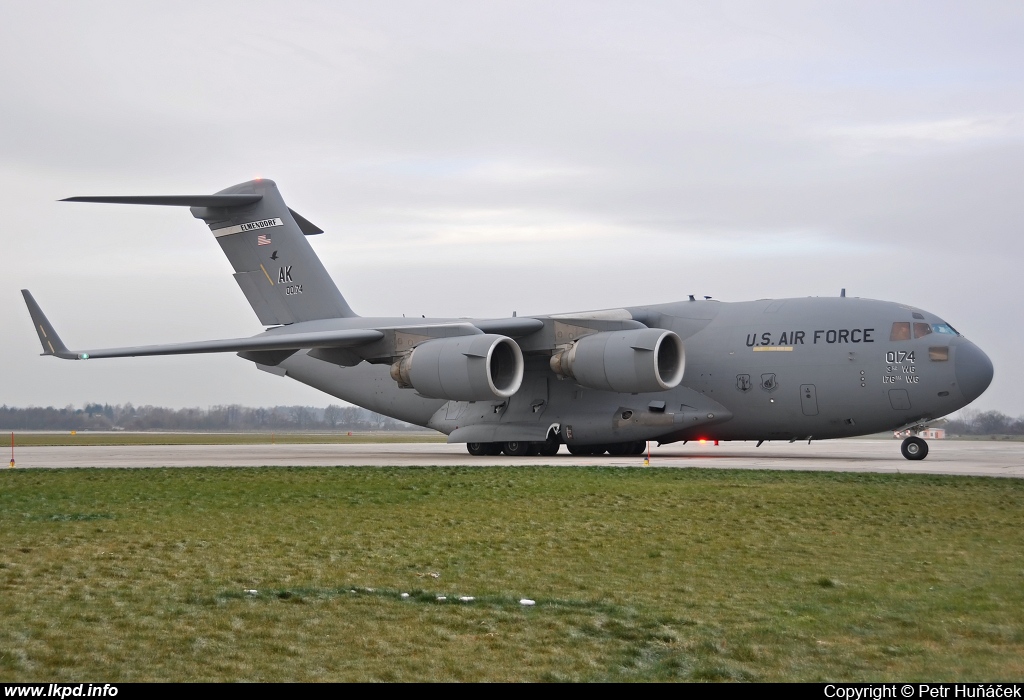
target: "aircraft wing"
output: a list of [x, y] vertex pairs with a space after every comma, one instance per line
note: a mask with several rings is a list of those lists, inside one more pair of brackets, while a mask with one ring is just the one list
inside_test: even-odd
[[23, 294], [42, 346], [44, 355], [52, 355], [64, 359], [83, 359], [228, 352], [284, 351], [308, 348], [350, 348], [373, 342], [385, 337], [381, 331], [370, 329], [359, 329], [298, 333], [271, 333], [252, 337], [203, 341], [187, 343], [87, 350], [69, 350], [61, 340], [28, 290], [22, 290]]

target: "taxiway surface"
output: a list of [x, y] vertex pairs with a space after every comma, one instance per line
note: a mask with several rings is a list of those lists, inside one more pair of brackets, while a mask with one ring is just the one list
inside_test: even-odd
[[[318, 466], [464, 466], [527, 465], [643, 467], [645, 457], [573, 457], [563, 448], [556, 457], [472, 457], [461, 444], [421, 443], [373, 443], [345, 445], [331, 444], [118, 446], [22, 447], [17, 449], [16, 468], [98, 468]], [[754, 443], [676, 444], [651, 448], [651, 468], [705, 468], [946, 474], [1024, 478], [1024, 442], [932, 441], [927, 459], [915, 462], [901, 458], [899, 440], [852, 439], [811, 443], [767, 443], [757, 448]]]

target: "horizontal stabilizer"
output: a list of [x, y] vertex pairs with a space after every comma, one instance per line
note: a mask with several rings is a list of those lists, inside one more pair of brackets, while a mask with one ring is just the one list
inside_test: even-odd
[[122, 204], [219, 208], [238, 207], [253, 204], [262, 199], [262, 194], [217, 194], [213, 195], [170, 195], [148, 196], [85, 196], [71, 197], [59, 201], [65, 202], [107, 203]]
[[299, 228], [302, 233], [307, 236], [312, 235], [322, 234], [324, 231], [308, 220], [297, 213], [292, 208], [288, 209]]
[[[58, 200], [64, 202], [124, 204], [216, 208], [240, 207], [256, 203], [262, 199], [263, 194], [216, 194], [212, 195], [166, 195], [144, 196], [78, 196]], [[288, 209], [303, 235], [313, 235], [322, 234], [323, 230], [290, 208]]]

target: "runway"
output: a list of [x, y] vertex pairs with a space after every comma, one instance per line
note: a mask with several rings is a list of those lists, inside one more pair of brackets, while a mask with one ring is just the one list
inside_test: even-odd
[[[573, 457], [563, 448], [556, 457], [471, 457], [463, 446], [434, 443], [372, 443], [368, 444], [224, 445], [28, 447], [17, 448], [16, 461], [17, 469], [62, 468], [137, 468], [209, 466], [220, 467], [362, 466], [524, 466], [528, 465], [644, 467], [644, 457]], [[691, 444], [651, 447], [651, 468], [711, 468], [965, 475], [1024, 478], [1024, 443], [990, 441], [931, 441], [929, 456], [924, 461], [911, 462], [901, 457], [899, 440], [849, 439], [811, 443], [766, 443], [759, 448], [753, 443]]]

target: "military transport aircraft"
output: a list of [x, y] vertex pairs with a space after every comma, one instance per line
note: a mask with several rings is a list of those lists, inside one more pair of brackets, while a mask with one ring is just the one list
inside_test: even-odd
[[901, 451], [908, 460], [924, 459], [929, 447], [916, 433], [932, 421], [969, 404], [989, 386], [994, 366], [984, 353], [938, 316], [909, 305], [848, 297], [777, 299], [730, 303], [694, 298], [672, 303], [543, 316], [488, 319], [367, 318], [355, 314], [304, 237], [323, 232], [286, 205], [274, 181], [263, 179], [239, 184], [212, 195], [178, 196], [75, 197], [62, 201], [184, 206], [207, 224], [235, 270], [234, 277], [266, 330], [252, 337], [163, 345], [91, 350], [68, 350], [27, 289], [22, 291], [45, 354], [72, 360], [232, 351], [267, 372], [288, 377], [370, 410], [447, 434], [449, 443], [465, 443], [473, 455], [554, 455], [563, 442], [573, 455], [640, 454], [646, 441], [731, 440], [816, 440], [909, 429]]

